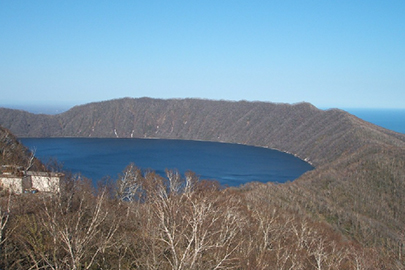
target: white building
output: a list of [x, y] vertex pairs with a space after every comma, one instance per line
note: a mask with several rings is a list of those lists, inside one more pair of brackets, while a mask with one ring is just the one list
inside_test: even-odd
[[39, 172], [23, 171], [19, 168], [14, 166], [3, 166], [0, 172], [0, 186], [4, 189], [8, 189], [13, 193], [20, 194], [24, 192], [36, 191], [43, 192], [50, 192], [55, 193], [60, 192], [60, 182], [64, 175], [60, 173], [43, 172]]
[[60, 181], [63, 176], [64, 175], [60, 173], [40, 172], [33, 172], [29, 171], [27, 172], [26, 173], [26, 177], [30, 177], [31, 179], [31, 187], [32, 189], [44, 192], [51, 192], [56, 193], [60, 192]]

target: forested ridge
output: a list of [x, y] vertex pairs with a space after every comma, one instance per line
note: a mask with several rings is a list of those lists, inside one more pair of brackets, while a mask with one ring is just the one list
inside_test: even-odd
[[[101, 186], [96, 192], [84, 178], [66, 177], [64, 191], [57, 195], [13, 196], [4, 193], [1, 201], [0, 246], [1, 266], [6, 269], [40, 269], [182, 269], [405, 269], [405, 136], [368, 123], [341, 110], [320, 110], [307, 103], [290, 105], [259, 102], [234, 102], [187, 99], [183, 100], [131, 99], [127, 98], [78, 106], [60, 115], [36, 115], [16, 110], [0, 109], [0, 124], [20, 137], [117, 137], [185, 139], [230, 142], [274, 148], [291, 153], [314, 164], [316, 168], [293, 182], [284, 184], [269, 184], [250, 183], [238, 188], [222, 188], [216, 183], [199, 179], [191, 173], [184, 178], [169, 170], [165, 179], [152, 172], [145, 173], [130, 164], [116, 180]], [[2, 153], [12, 156], [7, 144], [2, 144]], [[10, 135], [0, 137], [10, 139]], [[20, 149], [20, 153], [30, 154]]]
[[174, 99], [168, 100], [144, 98], [137, 99], [126, 98], [93, 103], [74, 107], [66, 112], [56, 115], [33, 114], [23, 111], [0, 108], [0, 125], [10, 130], [18, 137], [80, 137], [159, 138], [216, 141], [252, 145], [272, 148], [292, 153], [317, 165], [332, 161], [339, 157], [342, 153], [355, 151], [360, 148], [366, 143], [381, 142], [404, 147], [405, 143], [405, 135], [396, 133], [373, 125], [362, 120], [341, 110], [335, 109], [324, 111], [318, 109], [309, 103], [287, 104], [242, 101], [238, 102], [190, 99]]

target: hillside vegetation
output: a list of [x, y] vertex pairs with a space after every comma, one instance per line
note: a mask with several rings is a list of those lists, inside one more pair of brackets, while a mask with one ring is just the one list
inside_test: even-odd
[[405, 136], [376, 126], [361, 120], [343, 111], [335, 109], [324, 111], [320, 110], [308, 103], [300, 103], [295, 105], [242, 101], [238, 102], [186, 99], [163, 100], [146, 98], [136, 99], [126, 98], [77, 106], [64, 113], [56, 115], [37, 115], [18, 110], [0, 109], [0, 125], [9, 129], [18, 137], [83, 137], [156, 138], [198, 140], [238, 143], [272, 148], [291, 153], [316, 165], [324, 164], [334, 160], [344, 153], [353, 152], [368, 143], [375, 141], [401, 147], [405, 146]]
[[[88, 137], [168, 138], [230, 142], [274, 148], [291, 153], [314, 164], [316, 169], [306, 173], [294, 182], [283, 184], [267, 184], [251, 183], [238, 188], [221, 189], [215, 182], [201, 181], [191, 174], [183, 179], [171, 171], [165, 179], [153, 173], [144, 174], [132, 165], [126, 169], [113, 186], [108, 185], [96, 192], [84, 180], [68, 178], [64, 193], [43, 200], [41, 196], [10, 198], [2, 201], [3, 208], [13, 206], [17, 214], [3, 227], [2, 254], [6, 267], [25, 269], [27, 265], [55, 269], [96, 269], [100, 268], [139, 269], [405, 269], [405, 135], [378, 127], [340, 110], [322, 111], [307, 103], [293, 105], [256, 102], [237, 102], [198, 100], [159, 100], [145, 98], [141, 99], [122, 99], [77, 106], [62, 114], [52, 116], [30, 114], [26, 112], [0, 108], [0, 123], [18, 136], [27, 137], [52, 137], [65, 136]], [[9, 151], [3, 147], [2, 153]]]
[[43, 166], [39, 160], [35, 158], [35, 153], [28, 150], [25, 146], [21, 144], [13, 134], [8, 130], [0, 126], [0, 165], [17, 165], [27, 169], [44, 170]]

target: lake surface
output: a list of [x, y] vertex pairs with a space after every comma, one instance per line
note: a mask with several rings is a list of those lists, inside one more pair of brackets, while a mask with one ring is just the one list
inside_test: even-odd
[[[153, 170], [162, 175], [166, 169], [176, 169], [183, 174], [187, 171], [193, 171], [203, 179], [217, 179], [222, 185], [236, 186], [253, 181], [266, 182], [271, 181], [280, 183], [294, 180], [307, 171], [313, 169], [311, 165], [291, 155], [270, 149], [239, 145], [209, 142], [170, 140], [126, 139], [51, 138], [43, 138], [39, 139], [27, 138], [21, 140], [26, 146], [36, 151], [36, 156], [46, 163], [50, 158], [54, 158], [64, 165], [64, 169], [77, 173], [81, 173], [85, 176], [92, 179], [94, 183], [106, 176], [111, 176], [114, 180], [131, 162], [144, 170]], [[347, 111], [365, 120], [375, 124], [405, 134], [405, 109], [344, 109]]]
[[114, 180], [131, 162], [143, 170], [152, 170], [164, 176], [165, 169], [176, 169], [183, 174], [187, 171], [193, 171], [202, 179], [214, 179], [219, 181], [222, 185], [235, 186], [254, 181], [265, 182], [277, 182], [281, 183], [294, 180], [307, 171], [313, 169], [311, 165], [289, 154], [270, 149], [242, 145], [199, 141], [138, 139], [107, 139], [85, 138], [25, 138], [20, 141], [29, 148], [35, 150], [37, 157], [46, 163], [51, 158], [56, 159], [64, 165], [64, 169], [76, 173], [80, 173], [96, 182], [105, 176], [111, 176]]

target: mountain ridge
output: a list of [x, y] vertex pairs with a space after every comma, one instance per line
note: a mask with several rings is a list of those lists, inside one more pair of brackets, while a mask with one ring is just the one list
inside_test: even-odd
[[125, 98], [76, 106], [60, 115], [36, 115], [22, 111], [0, 108], [0, 126], [4, 126], [19, 137], [92, 137], [159, 138], [216, 141], [251, 145], [271, 148], [290, 153], [313, 164], [316, 168], [304, 174], [293, 182], [278, 185], [271, 183], [264, 184], [249, 183], [238, 189], [245, 197], [259, 199], [261, 204], [275, 205], [284, 211], [309, 215], [315, 220], [325, 221], [347, 238], [359, 243], [364, 247], [374, 247], [378, 249], [381, 257], [390, 256], [388, 260], [399, 269], [405, 264], [405, 235], [403, 229], [405, 225], [405, 135], [376, 126], [340, 109], [320, 110], [308, 103], [286, 104], [241, 101], [236, 102], [187, 99], [168, 100], [145, 98], [137, 99]]
[[[379, 127], [364, 121], [339, 109], [334, 109], [323, 111], [308, 103], [299, 103], [295, 104], [237, 101], [220, 101], [196, 99], [162, 99], [142, 98], [136, 99], [124, 98], [79, 105], [61, 114], [53, 115], [33, 114], [23, 111], [0, 108], [0, 125], [10, 129], [17, 137], [82, 137], [157, 138], [214, 141], [245, 144], [275, 149], [290, 153], [315, 165], [319, 165], [333, 160], [346, 151], [353, 151], [365, 142], [357, 136], [382, 139], [385, 143], [397, 145], [401, 147], [405, 146], [405, 136]], [[334, 150], [329, 149], [332, 144]]]

